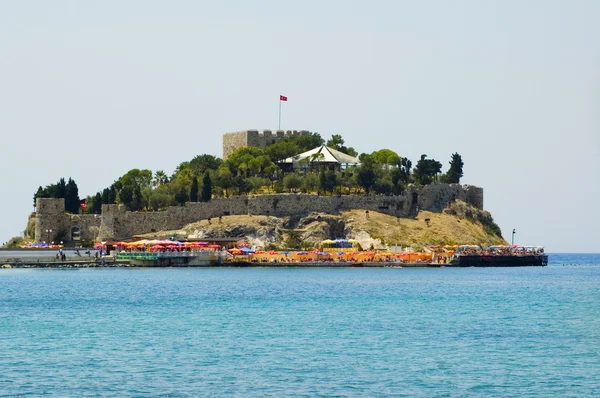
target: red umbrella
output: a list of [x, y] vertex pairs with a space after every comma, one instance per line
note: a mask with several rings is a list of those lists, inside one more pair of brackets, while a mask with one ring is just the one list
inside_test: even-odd
[[239, 247], [247, 247], [251, 246], [247, 243], [242, 243], [237, 245]]

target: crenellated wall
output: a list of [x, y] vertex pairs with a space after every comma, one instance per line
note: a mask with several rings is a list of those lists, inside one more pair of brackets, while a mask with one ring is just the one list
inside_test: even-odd
[[412, 216], [419, 210], [427, 210], [439, 212], [453, 200], [462, 200], [477, 206], [477, 203], [471, 202], [469, 192], [483, 192], [481, 188], [472, 187], [473, 191], [468, 191], [458, 184], [433, 184], [420, 190], [410, 187], [402, 196], [360, 196], [356, 195], [324, 196], [305, 194], [281, 194], [250, 196], [236, 196], [229, 198], [214, 199], [205, 203], [188, 203], [184, 206], [170, 207], [163, 211], [153, 212], [129, 212], [121, 205], [102, 205], [102, 223], [99, 235], [99, 239], [124, 239], [138, 234], [177, 229], [196, 221], [223, 216], [241, 214], [284, 216], [304, 215], [313, 212], [320, 212], [334, 214], [344, 210], [361, 209], [379, 212], [403, 218]]
[[[334, 214], [344, 210], [361, 209], [383, 213], [403, 218], [414, 216], [419, 209], [440, 212], [453, 200], [461, 200], [483, 210], [483, 189], [479, 187], [455, 184], [432, 184], [417, 190], [411, 185], [404, 194], [399, 196], [370, 196], [358, 195], [324, 196], [305, 194], [282, 194], [247, 196], [238, 196], [216, 199], [203, 203], [188, 203], [184, 206], [170, 207], [163, 211], [151, 212], [128, 212], [123, 205], [102, 205], [102, 215], [71, 215], [64, 212], [64, 199], [37, 198], [36, 207], [35, 239], [39, 242], [48, 240], [52, 241], [58, 231], [65, 231], [67, 240], [73, 240], [80, 230], [80, 239], [88, 241], [98, 239], [125, 239], [137, 234], [179, 229], [190, 223], [221, 216], [245, 214], [259, 215], [286, 216], [306, 215], [311, 212]], [[51, 229], [52, 233], [45, 232]]]
[[35, 241], [52, 243], [52, 242], [59, 231], [66, 231], [69, 227], [69, 217], [65, 212], [64, 198], [57, 199], [53, 198], [37, 198], [36, 203]]
[[470, 204], [479, 209], [483, 210], [484, 206], [484, 201], [483, 188], [471, 185], [464, 185], [463, 188], [466, 194], [466, 202]]
[[261, 131], [252, 129], [242, 131], [226, 133], [223, 136], [223, 159], [225, 159], [236, 150], [242, 147], [251, 146], [263, 148], [273, 143], [286, 136], [301, 135], [307, 135], [312, 134], [308, 131], [304, 130], [290, 130], [286, 131], [282, 130], [278, 130], [274, 132], [271, 130], [265, 130]]
[[101, 225], [102, 217], [98, 215], [82, 214], [69, 214], [65, 212], [64, 205], [64, 199], [48, 198], [37, 198], [36, 203], [35, 236], [35, 241], [38, 242], [58, 243], [56, 237], [62, 234], [67, 242], [74, 240], [96, 240]]

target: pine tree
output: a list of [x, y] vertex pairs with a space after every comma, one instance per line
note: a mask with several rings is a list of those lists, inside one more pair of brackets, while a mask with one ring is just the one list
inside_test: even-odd
[[192, 180], [189, 197], [190, 198], [190, 202], [198, 202], [198, 181], [196, 176], [194, 176]]
[[104, 188], [106, 189], [103, 189], [101, 197], [102, 199], [102, 203], [107, 204], [109, 204], [110, 189], [108, 188]]
[[45, 193], [43, 188], [40, 185], [37, 191], [34, 195], [33, 201], [34, 209], [36, 205], [37, 198], [44, 197]]
[[184, 206], [186, 201], [188, 200], [188, 194], [186, 190], [183, 186], [180, 186], [178, 190], [175, 194], [175, 198], [176, 202], [182, 206]]
[[358, 183], [361, 187], [365, 189], [365, 193], [368, 195], [371, 189], [376, 183], [376, 176], [374, 168], [374, 163], [371, 157], [368, 155], [361, 158], [361, 164], [358, 171]]
[[451, 183], [459, 183], [460, 179], [463, 175], [463, 168], [464, 164], [461, 157], [458, 153], [453, 153], [450, 163], [450, 167], [448, 171], [443, 175], [442, 182]]
[[[78, 194], [78, 189], [77, 185], [73, 179], [69, 178], [68, 182], [65, 187], [65, 196], [64, 194], [65, 202], [65, 210], [70, 213], [76, 214], [79, 212], [80, 200]], [[60, 180], [64, 182], [64, 178]]]
[[110, 186], [107, 204], [116, 204], [117, 194], [115, 183]]
[[98, 192], [95, 196], [93, 202], [93, 206], [90, 208], [88, 208], [88, 211], [93, 214], [101, 214], [101, 208], [103, 201], [101, 194]]
[[65, 178], [61, 178], [57, 184], [56, 184], [54, 192], [54, 198], [65, 198], [66, 194], [66, 183], [64, 179]]
[[203, 202], [207, 202], [211, 200], [212, 194], [212, 182], [210, 176], [208, 172], [206, 172], [203, 178], [203, 183], [201, 197], [201, 201]]

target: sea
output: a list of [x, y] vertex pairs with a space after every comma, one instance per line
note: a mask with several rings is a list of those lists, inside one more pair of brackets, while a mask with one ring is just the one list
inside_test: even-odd
[[411, 269], [405, 268], [199, 268], [0, 269], [0, 396], [5, 397], [198, 397], [202, 396], [345, 397], [557, 397], [600, 397], [600, 254], [551, 254], [548, 267]]

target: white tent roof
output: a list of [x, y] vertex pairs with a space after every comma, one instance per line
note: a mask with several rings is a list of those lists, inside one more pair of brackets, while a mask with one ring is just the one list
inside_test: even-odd
[[307, 158], [314, 159], [313, 161], [317, 163], [329, 163], [352, 164], [360, 164], [359, 159], [323, 145], [300, 154], [281, 161], [281, 163], [296, 163]]

